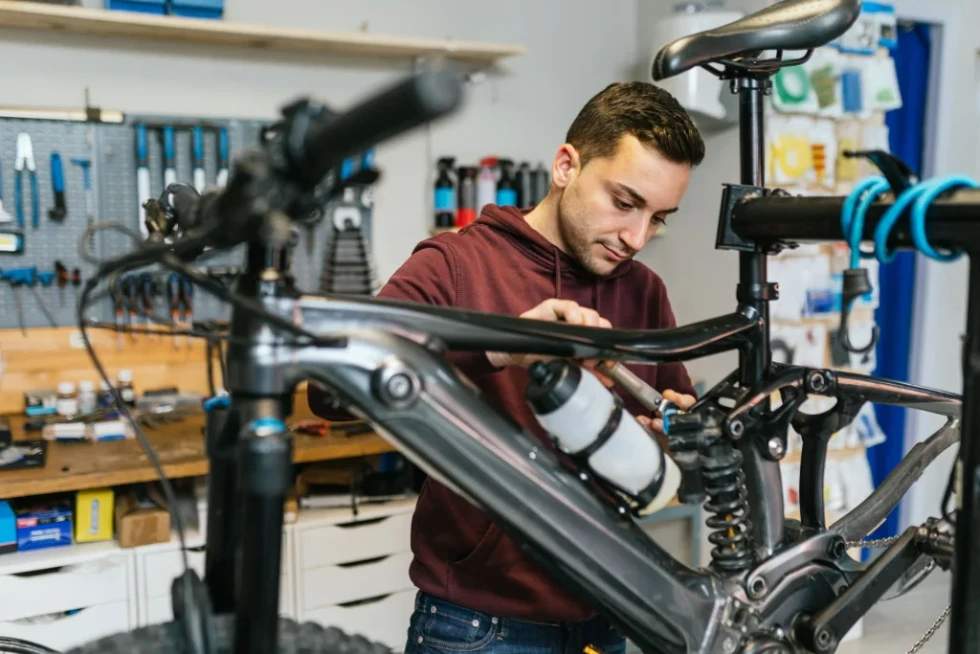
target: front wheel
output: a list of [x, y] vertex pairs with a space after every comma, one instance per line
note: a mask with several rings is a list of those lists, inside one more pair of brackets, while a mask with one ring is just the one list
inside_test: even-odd
[[[277, 654], [390, 654], [390, 650], [384, 646], [357, 635], [349, 635], [334, 627], [327, 628], [312, 622], [301, 623], [280, 617]], [[65, 654], [184, 654], [188, 653], [181, 624], [177, 622], [168, 622], [112, 635], [72, 649]], [[231, 654], [233, 650], [235, 617], [232, 613], [214, 616], [216, 636], [214, 654]]]

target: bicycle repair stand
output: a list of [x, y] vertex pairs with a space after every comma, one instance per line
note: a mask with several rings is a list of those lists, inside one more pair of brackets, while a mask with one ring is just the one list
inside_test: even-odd
[[[933, 246], [966, 253], [970, 259], [966, 333], [964, 339], [961, 443], [955, 469], [956, 488], [955, 539], [951, 542], [934, 521], [920, 528], [910, 527], [881, 558], [880, 565], [893, 565], [897, 570], [908, 566], [901, 561], [913, 552], [926, 553], [953, 570], [949, 652], [957, 654], [980, 653], [980, 533], [980, 189], [962, 189], [929, 207], [928, 237]], [[810, 54], [792, 62], [748, 62], [723, 61], [724, 71], [709, 65], [702, 66], [721, 79], [729, 79], [734, 93], [739, 95], [741, 185], [726, 185], [717, 237], [717, 248], [740, 251], [739, 301], [762, 312], [764, 325], [768, 325], [767, 302], [778, 298], [777, 285], [767, 282], [767, 256], [800, 241], [842, 241], [841, 215], [844, 198], [794, 197], [779, 191], [766, 191], [764, 181], [763, 99], [771, 87], [769, 76], [782, 66], [805, 63]], [[896, 197], [906, 186], [910, 173], [904, 164], [880, 152], [851, 153], [867, 157], [881, 169]], [[753, 519], [751, 532], [756, 544], [771, 553], [784, 536], [782, 520]], [[759, 382], [770, 363], [768, 345], [757, 349], [762, 355], [746, 363], [746, 375], [739, 382], [749, 388]], [[866, 273], [855, 269], [845, 276], [844, 304], [869, 291]], [[914, 247], [910, 222], [904, 219], [895, 226], [888, 241], [889, 247]], [[781, 488], [766, 488], [763, 478], [751, 472], [763, 469], [759, 465], [746, 465], [748, 493], [781, 493]], [[867, 211], [862, 240], [870, 239], [889, 204], [876, 203]], [[745, 438], [738, 444], [745, 458], [762, 456]], [[818, 651], [824, 651], [819, 627], [810, 634]], [[741, 202], [766, 196], [766, 203]], [[842, 311], [842, 329], [846, 329], [846, 311]], [[766, 524], [777, 525], [767, 534], [764, 529]], [[768, 344], [768, 326], [762, 336]], [[786, 196], [777, 203], [768, 200]]]

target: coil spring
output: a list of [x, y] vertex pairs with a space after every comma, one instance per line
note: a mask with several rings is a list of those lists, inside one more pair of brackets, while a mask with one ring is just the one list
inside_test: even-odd
[[741, 452], [727, 444], [713, 448], [708, 454], [702, 456], [702, 480], [708, 499], [704, 506], [705, 510], [712, 514], [705, 522], [712, 531], [707, 538], [715, 546], [712, 551], [712, 566], [720, 572], [737, 573], [747, 570], [752, 566], [753, 557], [748, 541], [748, 508]]

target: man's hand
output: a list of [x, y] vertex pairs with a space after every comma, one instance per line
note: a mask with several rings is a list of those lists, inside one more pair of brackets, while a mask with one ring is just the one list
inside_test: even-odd
[[[583, 307], [570, 300], [549, 299], [520, 315], [521, 318], [551, 322], [564, 322], [569, 324], [605, 328], [611, 328], [611, 323], [606, 319], [601, 317], [595, 310]], [[535, 361], [548, 359], [551, 357], [529, 354], [511, 354], [495, 352], [488, 352], [487, 356], [492, 365], [499, 368], [515, 365], [526, 367]], [[595, 370], [596, 361], [586, 361], [581, 364], [593, 372], [605, 386], [610, 387], [614, 384], [610, 379]]]
[[[678, 393], [671, 390], [663, 391], [663, 397], [678, 406], [681, 410], [685, 411], [691, 408], [696, 402], [696, 398], [690, 395]], [[666, 434], [663, 433], [663, 422], [661, 418], [653, 418], [646, 416], [636, 416], [637, 420], [655, 434], [662, 443], [666, 443]]]

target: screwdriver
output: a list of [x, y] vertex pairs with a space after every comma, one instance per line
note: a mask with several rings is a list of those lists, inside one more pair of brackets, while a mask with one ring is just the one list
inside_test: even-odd
[[[193, 320], [193, 285], [189, 279], [182, 277], [180, 279], [181, 286], [180, 299], [183, 306], [182, 320], [186, 322], [188, 330], [192, 328]], [[189, 338], [187, 343], [190, 343]]]
[[69, 272], [67, 268], [60, 260], [55, 260], [54, 265], [56, 283], [59, 289], [59, 301], [61, 306], [64, 306], [64, 289], [67, 285], [69, 281]]
[[680, 411], [678, 406], [665, 398], [661, 393], [647, 383], [621, 363], [610, 364], [606, 362], [601, 362], [596, 366], [597, 370], [622, 386], [646, 408], [663, 416]]
[[170, 306], [172, 326], [174, 330], [174, 345], [179, 348], [180, 341], [178, 321], [180, 310], [180, 277], [175, 273], [171, 273], [168, 278], [167, 283], [167, 287], [168, 301]]
[[128, 305], [129, 317], [129, 327], [132, 339], [136, 341], [136, 335], [135, 328], [138, 324], [137, 285], [135, 275], [128, 275], [122, 279], [123, 287], [123, 291]]
[[148, 272], [143, 272], [139, 278], [139, 282], [143, 306], [146, 313], [145, 318], [145, 322], [149, 330], [151, 324], [151, 320], [150, 316], [153, 312], [154, 308], [153, 295], [153, 276]]

